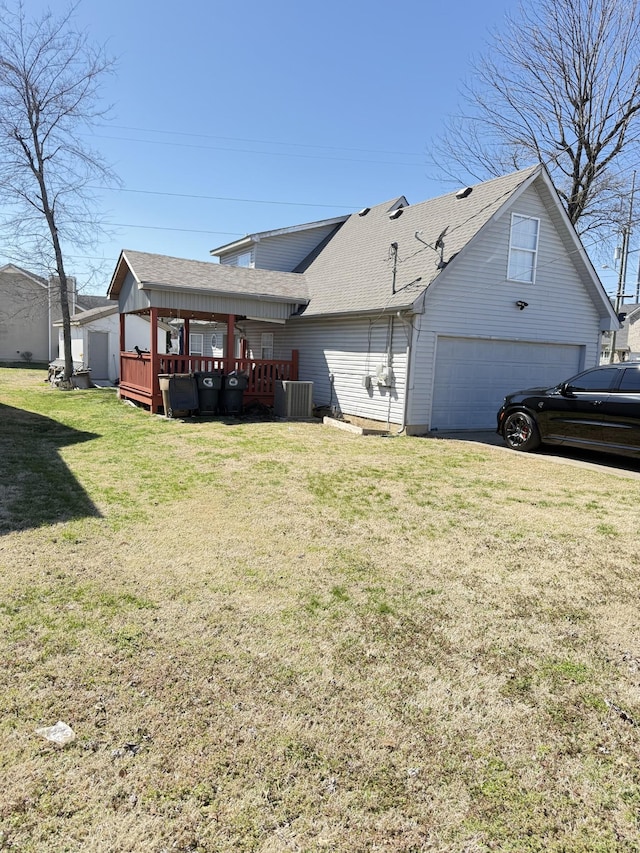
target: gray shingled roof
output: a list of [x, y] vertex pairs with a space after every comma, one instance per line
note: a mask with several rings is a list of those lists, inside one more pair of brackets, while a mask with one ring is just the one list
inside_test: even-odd
[[113, 301], [104, 296], [91, 294], [77, 293], [77, 304], [78, 310], [88, 311], [100, 307], [105, 307], [113, 305]]
[[293, 302], [304, 303], [309, 299], [304, 275], [267, 270], [244, 268], [204, 261], [189, 260], [129, 250], [124, 250], [122, 254], [135, 277], [140, 283], [175, 288], [210, 290], [217, 293], [241, 294], [275, 298]]
[[15, 264], [11, 263], [7, 263], [0, 267], [0, 272], [8, 270], [10, 267], [17, 271], [32, 279], [46, 288], [48, 285], [47, 279], [35, 273], [29, 271]]
[[[458, 199], [455, 192], [419, 204], [405, 206], [399, 218], [389, 219], [389, 211], [401, 201], [397, 199], [373, 207], [364, 215], [354, 214], [338, 229], [325, 248], [310, 261], [305, 271], [311, 301], [304, 312], [304, 317], [320, 315], [394, 309], [411, 305], [419, 295], [439, 274], [440, 251], [427, 247], [414, 236], [418, 231], [423, 241], [433, 246], [445, 227], [443, 257], [445, 261], [450, 260], [460, 251], [502, 206], [514, 192], [541, 167], [537, 166], [476, 185], [466, 198]], [[398, 243], [398, 259], [396, 275], [396, 293], [392, 296], [393, 259], [390, 247], [393, 242]]]
[[[115, 314], [118, 310], [118, 306], [116, 302], [110, 300], [109, 304], [86, 310], [81, 310], [71, 315], [70, 319], [71, 325], [83, 325], [98, 319]], [[53, 322], [53, 326], [61, 326], [63, 321], [59, 318]]]

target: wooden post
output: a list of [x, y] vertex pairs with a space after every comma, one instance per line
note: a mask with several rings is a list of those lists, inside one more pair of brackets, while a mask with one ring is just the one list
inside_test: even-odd
[[120, 313], [119, 317], [120, 325], [120, 337], [119, 346], [120, 346], [118, 362], [119, 362], [119, 374], [118, 378], [122, 380], [123, 374], [123, 361], [121, 353], [125, 351], [126, 337], [126, 316], [124, 313]]
[[292, 350], [291, 357], [292, 362], [291, 373], [292, 371], [291, 380], [298, 380], [299, 350]]
[[227, 336], [226, 357], [227, 365], [226, 372], [232, 372], [235, 368], [235, 314], [229, 314], [227, 320]]
[[161, 396], [158, 377], [159, 369], [158, 338], [158, 325], [159, 313], [157, 308], [152, 307], [150, 310], [150, 335], [151, 339], [150, 344], [150, 367], [151, 371], [150, 384], [150, 391], [152, 399], [151, 404], [151, 410], [153, 414], [158, 411], [161, 404]]
[[187, 357], [191, 355], [190, 350], [190, 322], [188, 318], [185, 318], [183, 322], [183, 346], [184, 352], [183, 354]]

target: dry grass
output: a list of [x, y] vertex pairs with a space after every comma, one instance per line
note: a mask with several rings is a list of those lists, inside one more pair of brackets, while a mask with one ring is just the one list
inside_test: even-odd
[[[361, 437], [311, 424], [170, 422], [120, 404], [109, 391], [59, 392], [43, 387], [36, 371], [0, 371], [0, 424], [4, 503], [0, 519], [0, 627], [2, 631], [0, 849], [26, 851], [150, 851], [350, 851], [640, 851], [640, 664], [638, 600], [640, 481], [554, 464], [546, 459], [456, 441]], [[33, 733], [62, 718], [78, 733], [76, 742], [58, 749]]]

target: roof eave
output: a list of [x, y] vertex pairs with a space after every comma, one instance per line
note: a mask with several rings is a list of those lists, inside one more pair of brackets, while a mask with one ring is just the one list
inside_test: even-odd
[[[136, 275], [126, 256], [125, 250], [122, 250], [119, 257], [112, 277], [107, 290], [107, 297], [114, 300], [118, 300], [121, 288], [127, 273], [130, 272], [138, 284], [140, 284], [139, 280]], [[122, 269], [126, 264], [126, 270]]]
[[309, 304], [309, 297], [295, 294], [289, 295], [281, 295], [255, 292], [251, 291], [227, 291], [216, 288], [187, 285], [175, 285], [159, 282], [142, 281], [138, 283], [138, 288], [142, 290], [157, 290], [174, 292], [195, 292], [206, 295], [214, 295], [229, 298], [246, 298], [255, 300], [294, 304]]
[[303, 314], [293, 315], [291, 319], [319, 319], [354, 316], [358, 317], [369, 316], [391, 316], [400, 313], [418, 313], [416, 307], [417, 299], [409, 303], [397, 304], [391, 306], [363, 309], [352, 309], [336, 312], [324, 312], [308, 315]]
[[280, 236], [316, 228], [332, 226], [344, 222], [349, 218], [350, 214], [324, 220], [260, 232], [248, 234], [238, 240], [210, 250], [210, 254], [215, 257], [235, 251], [243, 248], [247, 248], [269, 237]]

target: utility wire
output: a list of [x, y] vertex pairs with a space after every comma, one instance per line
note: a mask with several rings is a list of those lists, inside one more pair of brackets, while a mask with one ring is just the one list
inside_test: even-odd
[[121, 187], [112, 187], [88, 186], [89, 189], [104, 191], [125, 192], [132, 193], [206, 200], [210, 200], [272, 205], [280, 205], [300, 207], [327, 208], [333, 209], [338, 208], [352, 210], [356, 209], [358, 205], [336, 205], [267, 200], [259, 199], [250, 199], [231, 197], [219, 197], [206, 195], [149, 190]]
[[262, 144], [339, 151], [347, 151], [357, 153], [364, 153], [381, 154], [393, 156], [423, 156], [423, 152], [408, 152], [390, 151], [378, 149], [366, 149], [337, 146], [331, 146], [305, 143], [287, 142], [275, 140], [267, 140], [231, 137], [181, 131], [125, 126], [114, 124], [106, 124], [99, 126], [104, 129], [114, 128], [119, 130], [179, 136], [255, 144]]
[[208, 234], [210, 235], [219, 234], [227, 236], [233, 236], [238, 237], [245, 236], [240, 232], [236, 232], [214, 231], [198, 229], [190, 229], [160, 226], [146, 225], [139, 225], [127, 223], [109, 223], [110, 226], [117, 227], [121, 227], [141, 229], [160, 230], [181, 232], [190, 233]]
[[411, 168], [423, 168], [422, 164], [416, 163], [405, 163], [343, 157], [335, 157], [319, 155], [302, 154], [290, 152], [277, 152], [244, 150], [224, 147], [158, 140], [148, 140], [128, 137], [112, 136], [101, 134], [90, 134], [95, 138], [140, 143], [148, 145], [159, 145], [193, 149], [223, 151], [239, 154], [262, 155], [291, 158], [322, 160], [391, 166], [403, 166]]

